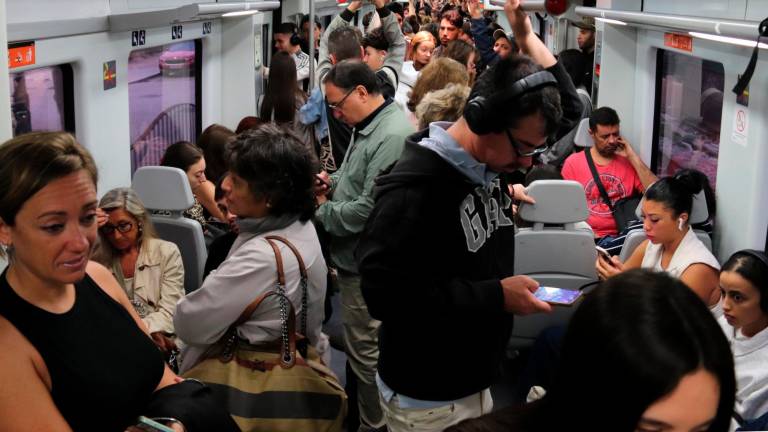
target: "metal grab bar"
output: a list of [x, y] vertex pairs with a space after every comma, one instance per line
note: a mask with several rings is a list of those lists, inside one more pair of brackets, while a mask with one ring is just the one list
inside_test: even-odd
[[658, 27], [687, 32], [699, 32], [755, 40], [758, 34], [759, 22], [730, 20], [701, 17], [686, 16], [652, 13], [611, 10], [577, 6], [574, 11], [580, 15], [621, 21], [630, 24]]

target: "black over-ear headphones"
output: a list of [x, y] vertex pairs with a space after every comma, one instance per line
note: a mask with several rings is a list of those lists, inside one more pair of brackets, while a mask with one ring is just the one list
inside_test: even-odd
[[547, 71], [540, 71], [529, 75], [517, 81], [510, 88], [488, 98], [478, 95], [468, 101], [463, 112], [463, 116], [472, 132], [478, 135], [483, 135], [495, 132], [498, 133], [503, 131], [505, 126], [499, 119], [503, 111], [502, 103], [506, 105], [525, 94], [549, 86], [558, 86], [557, 80], [553, 74]]
[[293, 27], [293, 31], [290, 37], [290, 41], [291, 45], [296, 46], [301, 44], [302, 40], [298, 32], [298, 28], [294, 25]]

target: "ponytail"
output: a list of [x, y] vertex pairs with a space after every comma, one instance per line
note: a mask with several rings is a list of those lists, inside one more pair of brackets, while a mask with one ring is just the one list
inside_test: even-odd
[[710, 218], [714, 217], [714, 194], [710, 188], [707, 176], [699, 171], [689, 169], [685, 169], [678, 172], [673, 176], [662, 178], [648, 188], [645, 193], [645, 199], [660, 202], [666, 207], [672, 209], [676, 217], [683, 213], [691, 214], [692, 209], [693, 197], [704, 189]]

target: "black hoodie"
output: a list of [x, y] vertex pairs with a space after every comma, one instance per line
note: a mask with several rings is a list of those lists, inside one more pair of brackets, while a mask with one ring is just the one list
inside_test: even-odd
[[362, 279], [362, 291], [372, 317], [381, 320], [379, 373], [383, 381], [396, 392], [413, 398], [433, 401], [458, 399], [488, 388], [494, 381], [512, 326], [512, 315], [504, 312], [500, 279], [513, 275], [514, 253], [514, 228], [506, 182], [500, 177], [488, 188], [475, 184], [434, 152], [417, 144], [429, 131], [425, 130], [408, 138], [402, 156], [390, 173], [377, 178], [377, 203], [369, 218], [357, 251]]
[[[377, 179], [376, 202], [360, 240], [357, 251], [362, 291], [371, 316], [381, 321], [378, 371], [383, 381], [397, 393], [421, 400], [446, 401], [462, 398], [488, 388], [495, 380], [511, 332], [513, 316], [503, 310], [503, 296], [500, 279], [514, 275], [514, 230], [511, 211], [511, 201], [504, 176], [499, 176], [489, 189], [476, 185], [436, 153], [418, 144], [428, 134], [429, 128], [407, 138], [402, 156], [389, 173]], [[547, 69], [558, 79], [563, 115], [557, 137], [572, 129], [580, 117], [582, 107], [575, 89], [565, 69], [559, 63]]]

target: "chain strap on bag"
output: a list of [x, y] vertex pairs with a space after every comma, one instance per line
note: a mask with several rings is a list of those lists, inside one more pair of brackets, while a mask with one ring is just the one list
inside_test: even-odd
[[[243, 431], [341, 431], [347, 408], [347, 396], [333, 373], [323, 362], [315, 349], [308, 342], [306, 337], [308, 300], [308, 276], [305, 264], [297, 248], [286, 239], [278, 236], [265, 236], [275, 255], [277, 278], [276, 289], [262, 294], [249, 304], [218, 342], [211, 346], [203, 356], [203, 360], [186, 373], [185, 377], [198, 379], [212, 388], [214, 395], [228, 410]], [[251, 344], [237, 336], [237, 328], [246, 322], [264, 301], [276, 297], [279, 306], [280, 337], [272, 342]], [[286, 282], [283, 261], [278, 242], [286, 245], [296, 257], [301, 277], [300, 285], [301, 293], [300, 334], [295, 331], [296, 316], [294, 306], [286, 294]]]

